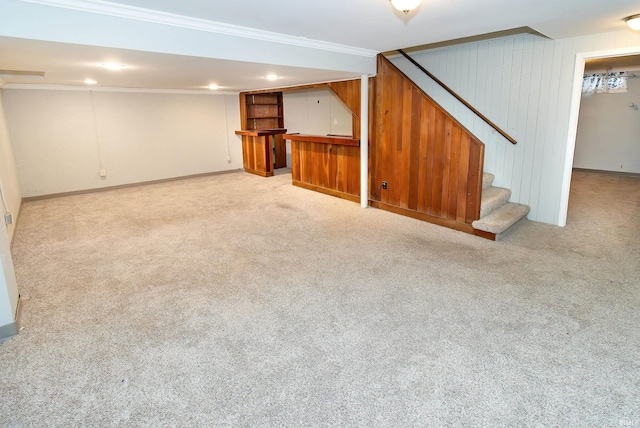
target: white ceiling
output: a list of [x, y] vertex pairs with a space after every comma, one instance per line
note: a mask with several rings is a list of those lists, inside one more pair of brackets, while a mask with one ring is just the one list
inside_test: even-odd
[[[522, 27], [529, 27], [551, 38], [559, 38], [624, 29], [623, 17], [640, 13], [638, 0], [580, 0], [510, 0], [424, 0], [421, 6], [406, 16], [392, 8], [387, 0], [331, 0], [315, 1], [293, 0], [116, 0], [111, 3], [99, 0], [0, 0], [10, 13], [11, 7], [40, 4], [82, 11], [83, 15], [69, 15], [69, 20], [88, 15], [87, 9], [108, 15], [123, 5], [129, 13], [145, 12], [136, 8], [160, 11], [160, 15], [174, 19], [176, 15], [193, 18], [200, 22], [221, 23], [271, 32], [302, 42], [322, 41], [342, 45], [345, 49], [362, 48], [374, 53], [434, 43]], [[28, 70], [45, 72], [45, 79], [3, 79], [9, 84], [82, 85], [85, 78], [94, 78], [100, 86], [192, 90], [202, 89], [210, 83], [218, 83], [222, 90], [235, 91], [302, 84], [357, 77], [358, 73], [312, 67], [294, 67], [277, 54], [268, 62], [230, 61], [227, 54], [217, 57], [215, 52], [200, 56], [193, 55], [193, 46], [184, 46], [184, 51], [174, 47], [173, 54], [114, 48], [126, 44], [126, 34], [114, 34], [120, 41], [110, 47], [106, 44], [82, 42], [91, 37], [90, 30], [79, 31], [71, 38], [24, 34], [19, 37], [8, 37], [0, 30], [0, 70]], [[119, 72], [109, 72], [96, 65], [106, 61], [115, 61], [127, 64], [128, 68]], [[20, 12], [15, 18], [35, 26], [38, 22], [29, 22], [32, 14]], [[262, 79], [267, 73], [276, 73], [283, 78], [274, 83]], [[142, 31], [149, 19], [134, 20]], [[47, 34], [59, 34], [65, 28], [58, 28]], [[71, 39], [75, 43], [59, 43]]]

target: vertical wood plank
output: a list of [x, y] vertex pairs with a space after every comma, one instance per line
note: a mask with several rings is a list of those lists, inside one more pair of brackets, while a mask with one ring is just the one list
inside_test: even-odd
[[413, 105], [412, 100], [412, 83], [407, 79], [403, 79], [402, 103], [402, 136], [400, 150], [400, 163], [398, 166], [397, 180], [396, 187], [399, 191], [398, 195], [399, 199], [399, 206], [403, 208], [408, 208], [409, 190], [410, 163], [411, 157], [411, 139], [412, 109]]
[[336, 164], [335, 177], [336, 182], [335, 187], [338, 191], [345, 192], [347, 191], [345, 180], [345, 154], [344, 147], [338, 147], [336, 151], [335, 164]]
[[419, 166], [418, 185], [418, 197], [416, 210], [425, 214], [425, 203], [427, 190], [430, 186], [430, 184], [427, 180], [428, 172], [428, 140], [429, 118], [429, 102], [424, 96], [421, 100], [421, 111], [419, 143], [419, 157], [418, 162]]
[[427, 154], [427, 183], [425, 197], [425, 207], [424, 212], [431, 215], [434, 215], [433, 206], [433, 193], [435, 172], [434, 171], [434, 155], [435, 147], [434, 142], [436, 138], [436, 122], [437, 110], [436, 106], [433, 102], [429, 101], [429, 113], [428, 115], [429, 119], [428, 123], [427, 140], [428, 147]]
[[460, 162], [461, 142], [461, 135], [462, 131], [460, 126], [455, 125], [452, 130], [451, 145], [450, 176], [448, 189], [444, 189], [444, 191], [448, 192], [448, 197], [449, 203], [446, 212], [447, 218], [454, 220], [456, 219], [458, 199], [457, 195], [458, 189], [458, 185], [460, 178], [460, 171], [459, 166]]
[[451, 156], [451, 146], [452, 144], [451, 140], [452, 136], [453, 120], [449, 118], [445, 121], [444, 139], [443, 168], [443, 174], [441, 192], [441, 197], [442, 217], [448, 217], [449, 195], [449, 191], [448, 193], [450, 178]]
[[445, 122], [445, 116], [442, 110], [438, 109], [436, 111], [435, 128], [435, 137], [432, 143], [434, 148], [433, 155], [433, 168], [432, 191], [431, 205], [432, 207], [432, 215], [440, 217], [442, 216], [442, 195], [441, 197], [443, 179], [444, 157]]
[[467, 209], [465, 222], [470, 224], [479, 218], [480, 198], [479, 198], [481, 186], [481, 176], [482, 172], [480, 155], [481, 155], [480, 149], [481, 145], [476, 141], [472, 139], [469, 144], [469, 170], [467, 184]]
[[411, 93], [411, 124], [410, 141], [408, 165], [409, 171], [408, 194], [408, 208], [415, 211], [418, 205], [419, 180], [420, 160], [420, 140], [422, 124], [422, 98], [418, 89], [414, 87]]
[[297, 141], [291, 141], [292, 149], [292, 180], [296, 181], [300, 181], [300, 151], [298, 146], [299, 142]]
[[392, 106], [390, 111], [393, 115], [393, 119], [391, 123], [391, 128], [390, 151], [391, 149], [390, 164], [389, 201], [390, 204], [398, 206], [400, 202], [400, 192], [401, 180], [399, 168], [401, 161], [402, 139], [403, 119], [402, 121], [403, 103], [403, 91], [404, 87], [403, 80], [400, 76], [395, 73], [393, 75], [393, 85], [391, 95]]
[[468, 188], [469, 168], [470, 146], [470, 137], [464, 133], [461, 137], [461, 148], [460, 152], [459, 175], [457, 198], [457, 205], [456, 220], [464, 223], [466, 219], [467, 203], [467, 194]]

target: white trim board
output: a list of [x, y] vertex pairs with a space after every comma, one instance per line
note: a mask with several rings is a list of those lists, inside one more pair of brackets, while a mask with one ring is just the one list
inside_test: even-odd
[[582, 90], [582, 84], [585, 65], [586, 60], [593, 59], [614, 57], [640, 54], [640, 46], [607, 50], [580, 53], [576, 54], [576, 59], [574, 69], [573, 82], [566, 149], [560, 205], [557, 224], [565, 227], [567, 218], [570, 188], [578, 125], [579, 114]]
[[294, 36], [268, 31], [217, 22], [170, 13], [99, 0], [20, 0], [26, 2], [92, 13], [112, 16], [203, 31], [232, 36], [285, 44], [302, 47], [320, 49], [334, 52], [367, 57], [375, 57], [378, 53], [377, 51], [334, 43]]
[[145, 93], [179, 94], [194, 95], [229, 95], [238, 96], [239, 92], [228, 91], [198, 90], [164, 89], [140, 88], [99, 87], [62, 85], [49, 85], [27, 84], [5, 84], [2, 89], [33, 90], [54, 90], [58, 91], [105, 92]]

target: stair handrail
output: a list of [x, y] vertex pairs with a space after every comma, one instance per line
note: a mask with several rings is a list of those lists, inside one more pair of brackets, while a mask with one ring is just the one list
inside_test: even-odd
[[434, 81], [479, 117], [485, 122], [513, 144], [517, 144], [517, 141], [509, 135], [475, 108], [438, 78], [427, 70], [410, 56], [401, 49], [396, 50], [401, 54], [419, 69], [430, 77]]

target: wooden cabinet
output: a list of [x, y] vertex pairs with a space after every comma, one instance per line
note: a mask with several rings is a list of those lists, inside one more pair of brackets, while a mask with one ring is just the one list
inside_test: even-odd
[[[235, 131], [236, 134], [242, 136], [243, 164], [245, 171], [265, 177], [273, 176], [278, 157], [285, 157], [284, 161], [286, 167], [286, 155], [284, 152], [284, 143], [283, 135], [287, 129], [280, 129], [258, 130], [245, 130]], [[281, 151], [276, 150], [279, 147], [283, 147]]]
[[243, 137], [243, 150], [244, 170], [263, 176], [272, 176], [274, 169], [286, 167], [286, 144], [282, 136], [284, 132], [283, 100], [282, 92], [274, 92], [270, 93], [240, 93], [240, 109], [242, 132], [235, 132]]

